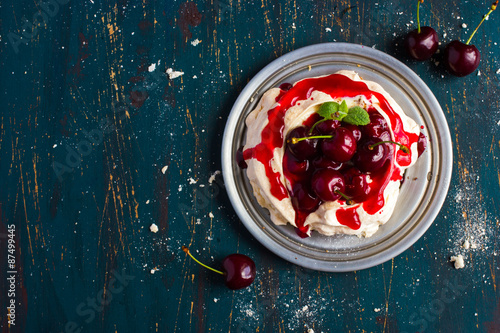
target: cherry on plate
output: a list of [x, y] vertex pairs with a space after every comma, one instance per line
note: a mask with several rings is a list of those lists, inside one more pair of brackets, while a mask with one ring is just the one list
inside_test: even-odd
[[334, 201], [340, 198], [345, 188], [344, 178], [340, 172], [330, 169], [321, 169], [316, 171], [313, 175], [311, 179], [311, 185], [313, 190], [318, 196], [322, 201]]

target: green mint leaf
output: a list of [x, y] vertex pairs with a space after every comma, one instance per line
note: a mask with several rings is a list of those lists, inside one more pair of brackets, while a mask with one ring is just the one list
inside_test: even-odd
[[339, 104], [335, 102], [326, 102], [322, 104], [317, 112], [320, 116], [326, 119], [333, 119], [331, 118], [332, 114], [333, 114], [338, 111], [339, 107]]
[[349, 107], [347, 115], [342, 119], [343, 121], [353, 125], [366, 125], [370, 123], [370, 120], [368, 112], [361, 107], [357, 106], [355, 106], [350, 108]]

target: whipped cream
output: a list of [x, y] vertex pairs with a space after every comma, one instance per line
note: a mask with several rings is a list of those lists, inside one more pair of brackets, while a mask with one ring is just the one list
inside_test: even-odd
[[[399, 173], [399, 177], [390, 176], [383, 190], [383, 205], [375, 212], [363, 203], [356, 203], [349, 206], [343, 201], [323, 202], [315, 211], [310, 213], [302, 223], [308, 227], [307, 235], [313, 230], [325, 235], [345, 234], [371, 237], [381, 225], [389, 220], [395, 208], [404, 171], [416, 162], [418, 156], [417, 143], [420, 129], [413, 119], [406, 116], [401, 108], [389, 94], [377, 83], [363, 80], [354, 71], [340, 71], [334, 74], [344, 76], [353, 82], [353, 87], [362, 87], [365, 93], [353, 94], [351, 90], [348, 95], [342, 96], [342, 89], [336, 91], [313, 83], [329, 76], [306, 79], [296, 82], [290, 91], [299, 84], [306, 85], [311, 82], [310, 88], [305, 95], [291, 101], [285, 100], [286, 92], [279, 88], [273, 88], [265, 92], [255, 108], [246, 119], [247, 131], [245, 144], [243, 148], [245, 160], [248, 166], [246, 173], [252, 187], [254, 195], [260, 205], [268, 210], [272, 221], [277, 225], [290, 224], [298, 228], [296, 213], [290, 196], [291, 186], [283, 171], [283, 158], [285, 151], [284, 139], [289, 131], [301, 125], [315, 113], [323, 103], [332, 101], [340, 103], [344, 99], [348, 107], [357, 106], [374, 108], [385, 118], [390, 129], [392, 140], [405, 144], [411, 150], [403, 159], [398, 156], [397, 148], [393, 150], [391, 161], [395, 174]], [[356, 229], [350, 227], [338, 217], [337, 211], [348, 209], [359, 219], [360, 226]], [[281, 138], [276, 147], [262, 144], [271, 134], [276, 142]], [[283, 110], [284, 115], [270, 120], [270, 115], [275, 114], [278, 109]], [[289, 106], [281, 104], [289, 102]], [[388, 115], [387, 110], [392, 111]]]

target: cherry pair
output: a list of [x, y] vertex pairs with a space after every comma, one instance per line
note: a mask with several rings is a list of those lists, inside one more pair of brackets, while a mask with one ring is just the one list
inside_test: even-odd
[[[454, 40], [447, 45], [444, 52], [444, 63], [450, 73], [460, 77], [468, 75], [475, 71], [479, 64], [480, 60], [480, 52], [475, 46], [469, 44], [479, 27], [496, 8], [499, 2], [498, 0], [491, 5], [489, 12], [484, 16], [465, 44], [458, 40]], [[420, 3], [423, 3], [423, 0], [418, 0], [417, 11], [417, 29], [411, 31], [407, 36], [405, 42], [407, 50], [413, 59], [422, 61], [428, 59], [437, 51], [439, 42], [437, 34], [435, 30], [428, 26], [420, 27], [419, 12]]]

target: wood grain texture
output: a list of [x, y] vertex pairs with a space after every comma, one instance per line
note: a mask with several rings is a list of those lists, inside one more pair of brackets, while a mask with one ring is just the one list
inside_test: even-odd
[[[500, 108], [499, 97], [500, 17], [494, 12], [472, 41], [483, 54], [479, 70], [466, 78], [453, 78], [443, 70], [439, 54], [431, 61], [419, 63], [407, 59], [401, 41], [416, 21], [414, 2], [400, 0], [384, 1], [242, 0], [144, 1], [49, 0], [40, 2], [13, 0], [1, 2], [1, 37], [0, 194], [0, 323], [2, 332], [307, 332], [308, 328], [316, 332], [500, 332], [499, 250], [500, 202]], [[241, 224], [229, 202], [220, 174], [210, 179], [221, 168], [220, 149], [225, 122], [235, 99], [248, 81], [269, 62], [286, 53], [306, 45], [335, 41], [363, 44], [389, 53], [410, 67], [432, 88], [445, 113], [453, 140], [453, 178], [447, 199], [435, 223], [414, 246], [390, 261], [367, 270], [338, 274], [312, 271], [287, 263], [260, 245]], [[422, 23], [433, 26], [444, 43], [468, 36], [491, 4], [484, 2], [427, 0], [420, 10]], [[250, 254], [258, 266], [257, 280], [249, 289], [229, 292], [215, 275], [194, 264], [180, 249], [185, 244], [203, 261], [214, 264], [231, 252]], [[16, 258], [16, 325], [8, 325], [8, 229], [15, 224]], [[460, 253], [465, 256], [466, 268], [455, 271], [448, 257]], [[168, 67], [185, 74], [171, 80], [166, 72]], [[477, 249], [461, 248], [467, 238]], [[160, 228], [157, 234], [148, 231], [153, 222]]]

